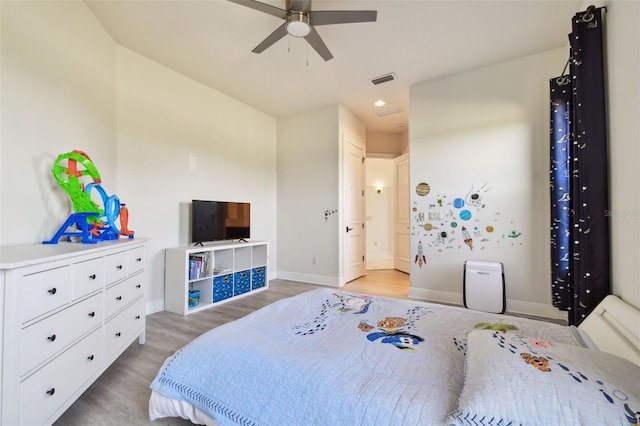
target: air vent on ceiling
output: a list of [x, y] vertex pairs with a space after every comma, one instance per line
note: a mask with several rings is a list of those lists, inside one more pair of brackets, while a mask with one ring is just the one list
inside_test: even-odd
[[383, 109], [376, 111], [376, 114], [381, 117], [385, 116], [399, 113], [403, 111], [404, 110], [400, 107], [395, 107], [391, 108]]
[[390, 73], [374, 78], [370, 80], [372, 84], [377, 85], [387, 82], [391, 81], [396, 80], [396, 77], [394, 73]]

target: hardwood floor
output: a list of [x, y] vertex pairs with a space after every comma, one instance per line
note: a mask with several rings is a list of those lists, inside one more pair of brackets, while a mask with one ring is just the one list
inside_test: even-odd
[[370, 270], [366, 271], [366, 275], [348, 283], [341, 290], [352, 292], [365, 293], [380, 296], [402, 298], [408, 298], [409, 290], [409, 274], [391, 269], [393, 270]]
[[[196, 337], [215, 327], [242, 317], [253, 311], [282, 298], [293, 296], [322, 286], [282, 280], [271, 280], [267, 290], [225, 303], [219, 306], [187, 316], [182, 316], [164, 311], [155, 313], [147, 316], [146, 341], [144, 345], [134, 343], [85, 392], [57, 421], [55, 425], [62, 426], [191, 425], [188, 421], [177, 418], [160, 419], [150, 422], [148, 414], [148, 402], [151, 392], [149, 385], [155, 377], [163, 362], [177, 350]], [[397, 271], [368, 271], [366, 276], [347, 284], [340, 290], [388, 296], [407, 297], [409, 285], [408, 275]]]

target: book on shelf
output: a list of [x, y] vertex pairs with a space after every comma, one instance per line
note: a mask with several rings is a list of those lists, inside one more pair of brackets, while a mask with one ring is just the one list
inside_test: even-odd
[[229, 273], [231, 272], [231, 268], [217, 267], [215, 267], [213, 273], [214, 271], [214, 275], [217, 275]]
[[192, 280], [199, 279], [207, 276], [209, 269], [209, 253], [198, 253], [194, 254], [189, 254], [189, 279]]

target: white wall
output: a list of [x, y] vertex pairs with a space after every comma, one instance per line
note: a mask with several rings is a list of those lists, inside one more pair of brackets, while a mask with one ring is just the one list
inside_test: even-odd
[[[607, 63], [610, 195], [610, 222], [611, 226], [612, 292], [635, 306], [640, 307], [640, 188], [640, 120], [640, 32], [640, 3], [621, 0], [595, 1], [596, 6], [607, 6], [605, 37]], [[506, 263], [508, 284], [511, 269], [529, 271], [534, 264], [534, 275], [526, 275], [520, 283], [508, 285], [507, 290], [513, 306], [522, 310], [549, 311], [554, 314], [555, 309], [535, 304], [550, 304], [548, 284], [548, 242], [536, 239], [531, 247], [537, 247], [531, 255], [525, 254], [510, 267]], [[535, 186], [532, 193], [531, 230], [546, 239], [548, 210], [542, 198], [547, 190], [544, 184], [547, 180], [545, 161], [547, 157], [547, 134], [536, 135], [537, 142], [531, 145], [531, 156], [538, 164], [524, 165]], [[417, 276], [412, 273], [412, 286], [416, 286], [413, 293], [460, 301], [459, 289], [460, 273], [455, 271], [456, 265], [451, 265], [434, 274], [425, 271]], [[496, 78], [480, 79], [481, 74], [477, 74], [478, 80], [477, 87], [457, 87], [456, 76], [447, 77], [441, 98], [443, 108], [448, 108], [450, 102], [462, 97], [480, 105], [491, 98], [485, 96], [481, 86], [488, 84], [491, 90], [501, 84]], [[425, 142], [425, 138], [414, 139], [416, 127], [420, 122], [413, 119], [410, 123], [412, 171], [419, 167], [423, 169], [449, 167], [440, 160], [440, 152]], [[547, 74], [529, 82], [529, 86], [546, 91], [547, 85], [545, 78], [558, 74], [564, 65], [567, 56], [555, 51], [536, 55], [540, 61], [532, 70], [545, 66], [543, 59], [551, 60]], [[435, 110], [434, 97], [420, 95], [412, 90], [412, 115], [430, 105]], [[545, 129], [547, 125], [547, 112], [529, 109], [531, 128]], [[485, 158], [490, 149], [483, 152], [467, 151], [457, 159], [468, 164], [468, 158], [475, 156]], [[503, 75], [510, 83], [519, 76], [528, 79], [534, 76], [528, 72]], [[437, 82], [428, 82], [418, 86], [419, 90], [436, 90]], [[506, 70], [507, 63], [488, 67], [489, 70]], [[412, 173], [412, 194], [416, 197], [414, 190], [419, 175]], [[445, 128], [453, 123], [446, 122], [440, 129], [444, 135], [450, 131]], [[416, 156], [415, 148], [422, 144], [422, 154]], [[527, 87], [527, 82], [519, 85], [518, 92]], [[451, 288], [445, 283], [448, 278], [455, 285]], [[547, 97], [539, 102], [546, 109]], [[452, 116], [438, 113], [441, 120]], [[584, 9], [595, 2], [584, 2]], [[428, 116], [411, 116], [425, 120]], [[412, 251], [416, 251], [414, 235]], [[524, 57], [516, 62], [531, 60]], [[501, 252], [491, 251], [497, 257]], [[482, 69], [469, 74], [482, 73]], [[519, 249], [526, 252], [531, 249]]]
[[344, 106], [336, 105], [278, 119], [278, 151], [277, 164], [278, 186], [278, 278], [336, 286], [341, 285], [340, 259], [342, 254], [341, 211], [341, 153], [343, 136], [364, 144], [365, 136], [364, 124]]
[[610, 163], [610, 210], [612, 270], [612, 292], [640, 309], [640, 236], [640, 77], [640, 6], [640, 1], [607, 1], [606, 25], [608, 88], [609, 149]]
[[[2, 87], [1, 194], [0, 245], [38, 244], [51, 237], [72, 211], [68, 196], [56, 183], [50, 172], [57, 155], [76, 149], [84, 150], [92, 159], [101, 174], [103, 187], [109, 195], [115, 194], [129, 207], [129, 226], [138, 238], [148, 237], [149, 281], [147, 311], [163, 310], [164, 286], [164, 248], [188, 243], [188, 204], [192, 198], [251, 201], [252, 238], [269, 241], [270, 245], [269, 277], [275, 277], [277, 261], [276, 226], [276, 119], [116, 45], [83, 2], [2, 2]], [[190, 171], [190, 154], [196, 154], [196, 169]]]
[[101, 175], [106, 190], [116, 190], [116, 143], [115, 78], [116, 45], [82, 2], [4, 2], [0, 3], [2, 10], [1, 88], [0, 201], [0, 245], [5, 246], [40, 242], [51, 238], [72, 211], [68, 196], [57, 184], [50, 171], [58, 155], [76, 149], [83, 150], [91, 156]]
[[[265, 115], [117, 46], [82, 2], [0, 2], [2, 47], [0, 171], [0, 244], [4, 246], [37, 243], [51, 237], [72, 210], [67, 196], [57, 185], [49, 172], [57, 155], [77, 148], [86, 151], [97, 165], [107, 192], [116, 194], [131, 207], [131, 227], [140, 236], [151, 237], [152, 278], [151, 303], [157, 304], [162, 293], [161, 247], [186, 243], [184, 201], [193, 198], [183, 188], [198, 187], [201, 197], [236, 196], [247, 199], [249, 194], [265, 191], [252, 201], [263, 211], [251, 210], [255, 237], [271, 241], [271, 273], [281, 266], [287, 271], [300, 264], [300, 275], [334, 281], [337, 264], [338, 231], [333, 231], [334, 213], [325, 223], [323, 211], [338, 209], [338, 168], [334, 132], [340, 121], [339, 106], [277, 121]], [[609, 88], [613, 292], [640, 307], [640, 213], [640, 152], [637, 142], [640, 138], [640, 81], [640, 39], [637, 23], [640, 19], [640, 3], [615, 0], [607, 2], [607, 33]], [[522, 85], [517, 73], [503, 76], [518, 99], [536, 103], [541, 110], [531, 116], [530, 126], [540, 132], [546, 128], [546, 76], [537, 76], [541, 86]], [[467, 110], [475, 115], [487, 102], [477, 82], [462, 91], [453, 76], [439, 80], [448, 83], [438, 92], [435, 82], [425, 82], [427, 90], [434, 90], [446, 112], [447, 102], [463, 98], [478, 106]], [[540, 207], [546, 194], [546, 136], [534, 135], [542, 143], [530, 145], [531, 155], [541, 163], [525, 165], [531, 183], [536, 185], [528, 204]], [[539, 267], [545, 284], [526, 285], [510, 295], [524, 297], [537, 292], [546, 301], [547, 247], [536, 240], [527, 242], [526, 252], [539, 247], [530, 260]], [[410, 167], [421, 179], [433, 170], [439, 178], [448, 166], [433, 146], [426, 145]], [[255, 173], [241, 173], [237, 185], [192, 185], [219, 176], [235, 167], [244, 172], [234, 147], [242, 153], [256, 152], [249, 162]], [[459, 290], [435, 283], [437, 276], [420, 276], [419, 270], [414, 285], [417, 290], [435, 290], [460, 296]], [[527, 214], [532, 229], [545, 231], [546, 208], [538, 215]], [[275, 174], [268, 164], [274, 164], [276, 142], [278, 146], [278, 208], [274, 202]], [[278, 226], [290, 229], [278, 241], [285, 250], [274, 247], [277, 210]], [[411, 95], [419, 112], [432, 98]], [[188, 156], [194, 152], [197, 157], [197, 172], [188, 172]], [[551, 68], [557, 75], [567, 57], [561, 54]], [[473, 157], [469, 152], [454, 157], [453, 165]], [[465, 185], [483, 171], [478, 169], [470, 177], [458, 174]], [[443, 121], [440, 131], [459, 124]], [[463, 133], [448, 135], [464, 143]], [[451, 278], [459, 283], [459, 272], [451, 272]], [[158, 146], [169, 150], [171, 157], [163, 155]], [[145, 98], [161, 102], [145, 106]], [[418, 131], [421, 118], [410, 123]], [[328, 142], [315, 148], [310, 141]], [[482, 69], [468, 74], [480, 77]], [[318, 258], [317, 266], [310, 263], [313, 256]], [[266, 139], [255, 137], [265, 131]], [[494, 103], [488, 111], [496, 112]], [[447, 118], [440, 110], [438, 117]]]
[[[393, 250], [393, 203], [395, 199], [394, 182], [394, 160], [386, 158], [376, 158], [368, 157], [366, 163], [366, 266], [368, 270], [381, 269], [393, 269], [394, 265]], [[382, 185], [382, 189], [379, 194], [376, 189], [376, 185]]]
[[[195, 199], [251, 202], [251, 238], [270, 242], [269, 277], [275, 279], [277, 260], [276, 227], [276, 122], [274, 118], [124, 48], [118, 47], [117, 107], [118, 129], [118, 194], [122, 202], [126, 202], [130, 215], [130, 227], [140, 236], [149, 237], [148, 254], [152, 283], [147, 299], [153, 310], [161, 309], [164, 296], [164, 248], [189, 244], [189, 203]], [[195, 155], [195, 168], [191, 167], [191, 155]]]
[[[278, 133], [277, 168], [278, 181], [277, 186], [278, 215], [277, 219], [278, 259], [278, 273], [281, 278], [334, 285], [338, 285], [338, 214], [339, 202], [338, 195], [339, 169], [338, 140], [339, 110], [337, 106], [331, 106], [279, 119], [277, 123]], [[329, 211], [326, 217], [324, 211]]]
[[[421, 262], [411, 262], [411, 295], [455, 303], [462, 303], [463, 264], [465, 260], [484, 260], [502, 262], [505, 268], [508, 310], [555, 316], [560, 313], [550, 307], [548, 233], [548, 79], [561, 72], [567, 57], [566, 48], [551, 51], [446, 77], [416, 85], [411, 88], [410, 154], [411, 228], [411, 247], [412, 259], [422, 251]], [[429, 195], [421, 196], [415, 192], [416, 185], [422, 182], [430, 184]], [[474, 193], [483, 199], [478, 205], [470, 205], [469, 196]], [[455, 198], [463, 199], [465, 206], [457, 209]], [[464, 209], [472, 215], [465, 221]]]

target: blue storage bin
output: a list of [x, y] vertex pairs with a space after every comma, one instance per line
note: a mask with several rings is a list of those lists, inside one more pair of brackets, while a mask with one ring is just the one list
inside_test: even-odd
[[264, 287], [266, 283], [266, 267], [257, 267], [252, 269], [252, 289], [256, 289]]
[[240, 271], [234, 274], [234, 295], [244, 294], [250, 291], [251, 289], [250, 270]]
[[227, 274], [214, 277], [213, 282], [213, 302], [217, 302], [229, 298], [233, 296], [233, 277], [231, 274]]

